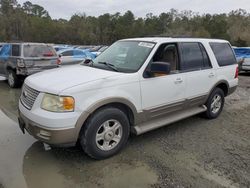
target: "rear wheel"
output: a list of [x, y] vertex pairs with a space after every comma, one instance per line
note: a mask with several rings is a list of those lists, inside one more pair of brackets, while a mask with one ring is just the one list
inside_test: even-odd
[[80, 142], [83, 149], [90, 157], [97, 159], [104, 159], [112, 156], [119, 152], [123, 148], [127, 142], [129, 135], [129, 121], [125, 113], [119, 109], [111, 107], [107, 107], [109, 108], [104, 108], [98, 111], [87, 121], [82, 130], [80, 134]]
[[19, 86], [20, 84], [20, 79], [19, 81], [18, 77], [14, 71], [15, 70], [8, 70], [8, 77], [7, 78], [8, 84], [11, 88], [15, 88]]
[[223, 90], [219, 88], [215, 88], [214, 90], [209, 97], [207, 102], [206, 104], [207, 110], [204, 114], [206, 118], [210, 119], [214, 119], [218, 117], [220, 114], [224, 106], [224, 94]]

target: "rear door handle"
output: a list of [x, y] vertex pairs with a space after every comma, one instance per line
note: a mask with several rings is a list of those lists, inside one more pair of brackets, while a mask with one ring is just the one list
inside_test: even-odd
[[210, 73], [208, 77], [211, 78], [215, 76], [215, 74], [214, 73]]
[[179, 84], [183, 82], [184, 81], [180, 78], [178, 78], [175, 80], [175, 84]]

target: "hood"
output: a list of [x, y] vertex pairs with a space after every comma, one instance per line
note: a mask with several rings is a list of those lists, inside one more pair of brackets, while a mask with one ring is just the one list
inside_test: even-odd
[[121, 75], [122, 73], [99, 69], [91, 67], [80, 65], [76, 65], [72, 66], [62, 67], [46, 71], [32, 75], [27, 78], [26, 77], [25, 84], [26, 84], [32, 88], [42, 92], [46, 92], [54, 94], [58, 94], [62, 91], [69, 88], [90, 82], [108, 78]]

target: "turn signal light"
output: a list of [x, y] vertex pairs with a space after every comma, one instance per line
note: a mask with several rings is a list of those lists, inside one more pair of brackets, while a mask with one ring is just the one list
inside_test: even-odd
[[235, 72], [235, 78], [238, 78], [239, 72], [239, 70], [238, 65]]
[[74, 99], [71, 97], [63, 97], [63, 108], [66, 110], [70, 110], [74, 109], [75, 103], [74, 104]]
[[61, 65], [61, 61], [59, 57], [57, 60], [57, 65]]

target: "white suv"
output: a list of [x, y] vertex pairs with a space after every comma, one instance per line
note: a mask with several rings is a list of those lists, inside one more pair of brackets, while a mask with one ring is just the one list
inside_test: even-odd
[[202, 113], [206, 117], [210, 119], [218, 117], [223, 108], [224, 98], [236, 90], [238, 83], [238, 68], [236, 59], [229, 42], [223, 40], [180, 38], [137, 38], [117, 41], [93, 61], [87, 61], [83, 64], [47, 71], [30, 76], [25, 80], [19, 104], [20, 117], [18, 121], [23, 132], [27, 131], [37, 139], [52, 145], [75, 145], [78, 141], [88, 155], [97, 159], [107, 158], [115, 154], [123, 148], [129, 137], [130, 132], [139, 135], [146, 132], [194, 115]]

